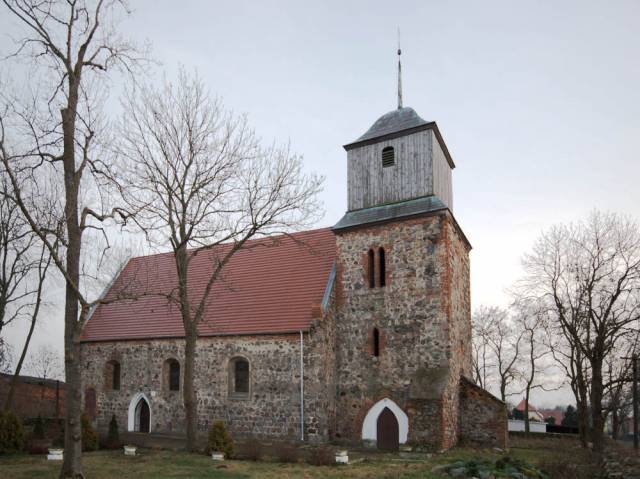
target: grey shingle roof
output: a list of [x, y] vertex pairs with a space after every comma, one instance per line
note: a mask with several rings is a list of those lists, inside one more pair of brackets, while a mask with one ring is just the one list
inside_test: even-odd
[[387, 113], [382, 116], [360, 137], [355, 142], [363, 141], [419, 126], [425, 125], [429, 123], [423, 119], [410, 107], [406, 107], [396, 109]]
[[429, 196], [396, 203], [361, 209], [347, 212], [335, 226], [333, 226], [333, 230], [337, 230], [344, 229], [360, 225], [385, 221], [442, 210], [446, 210], [447, 206], [436, 196]]

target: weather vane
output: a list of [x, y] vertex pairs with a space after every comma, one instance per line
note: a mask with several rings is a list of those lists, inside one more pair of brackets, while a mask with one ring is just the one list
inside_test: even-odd
[[398, 60], [398, 89], [397, 93], [398, 97], [398, 109], [401, 109], [403, 106], [402, 95], [401, 62], [401, 53], [400, 34], [400, 30], [398, 26], [398, 46], [397, 50]]

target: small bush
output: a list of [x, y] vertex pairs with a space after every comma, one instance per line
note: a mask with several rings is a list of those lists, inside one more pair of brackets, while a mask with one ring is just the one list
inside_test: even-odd
[[98, 449], [98, 436], [93, 428], [89, 419], [86, 414], [82, 414], [81, 418], [82, 440], [82, 451], [94, 451]]
[[223, 452], [226, 458], [230, 458], [233, 456], [234, 446], [232, 438], [226, 427], [225, 423], [222, 421], [214, 421], [209, 430], [207, 449], [207, 454], [209, 455], [213, 452]]
[[320, 445], [311, 449], [308, 462], [312, 465], [317, 466], [335, 465], [335, 457], [332, 449], [328, 446], [324, 445]]
[[300, 456], [298, 447], [294, 444], [288, 443], [282, 443], [277, 446], [275, 450], [275, 457], [278, 462], [287, 463], [295, 463], [299, 462], [299, 458]]
[[52, 446], [58, 448], [63, 448], [65, 439], [64, 438], [64, 419], [60, 419], [52, 422], [48, 431], [48, 435], [52, 440]]
[[106, 447], [112, 449], [118, 449], [121, 445], [119, 435], [119, 430], [117, 420], [114, 414], [109, 423], [109, 427], [107, 439], [106, 443]]
[[7, 453], [20, 451], [24, 446], [24, 430], [21, 420], [11, 411], [0, 412], [0, 453]]
[[243, 455], [247, 460], [256, 461], [260, 461], [263, 457], [264, 453], [262, 443], [258, 440], [254, 438], [251, 438], [244, 442], [243, 452], [244, 451]]

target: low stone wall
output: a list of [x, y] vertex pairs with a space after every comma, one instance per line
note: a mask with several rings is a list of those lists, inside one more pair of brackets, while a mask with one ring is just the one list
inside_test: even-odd
[[507, 411], [504, 403], [463, 376], [460, 385], [460, 442], [470, 444], [480, 444], [487, 446], [506, 448], [508, 444]]

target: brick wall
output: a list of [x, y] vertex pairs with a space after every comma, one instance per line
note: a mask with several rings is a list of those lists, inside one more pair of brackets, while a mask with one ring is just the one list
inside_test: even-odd
[[[49, 379], [44, 379], [27, 376], [20, 376], [13, 399], [12, 409], [21, 419], [34, 418], [39, 416], [51, 418], [64, 416], [64, 393], [65, 383]], [[0, 404], [4, 405], [4, 403], [8, 394], [13, 375], [0, 373]]]

